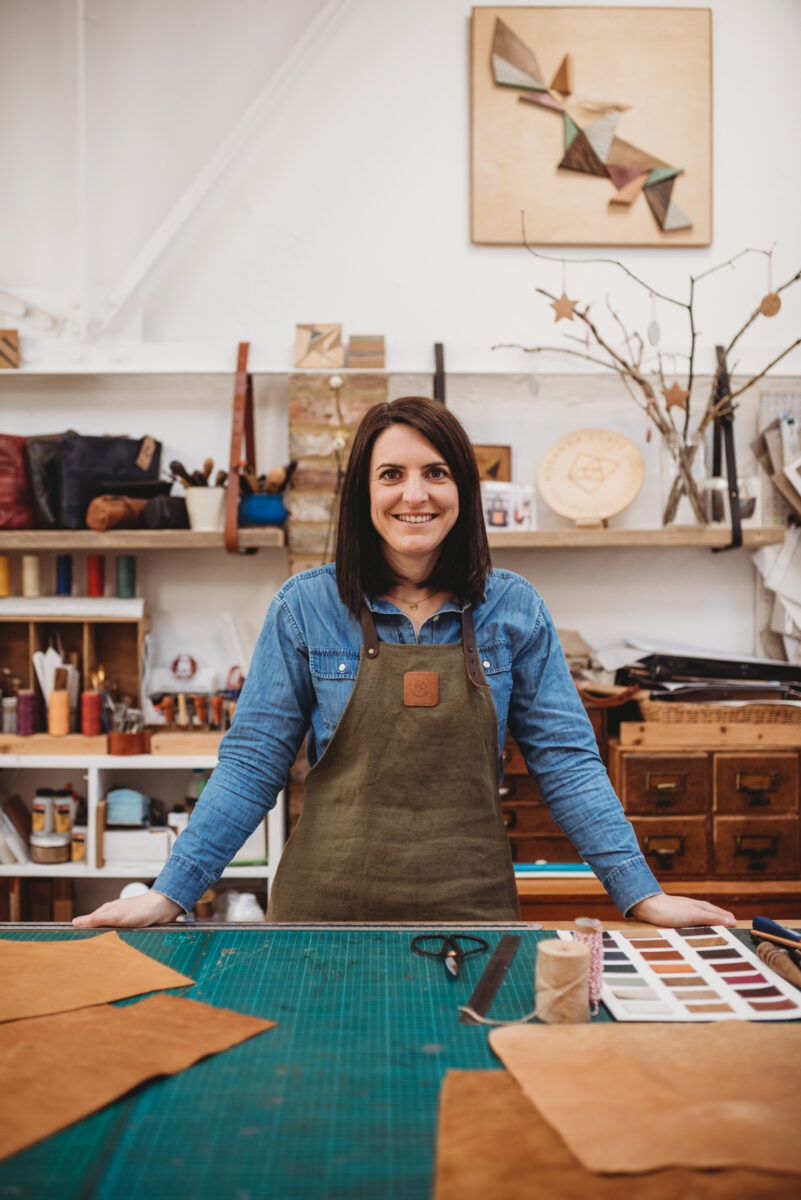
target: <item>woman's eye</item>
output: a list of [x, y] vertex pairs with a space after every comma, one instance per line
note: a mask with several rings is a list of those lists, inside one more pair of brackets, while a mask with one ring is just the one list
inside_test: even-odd
[[380, 476], [382, 480], [394, 481], [398, 479], [400, 474], [398, 470], [393, 468], [389, 468], [382, 472]]
[[435, 479], [443, 479], [448, 478], [448, 473], [445, 468], [437, 467], [433, 467], [430, 471], [430, 476]]

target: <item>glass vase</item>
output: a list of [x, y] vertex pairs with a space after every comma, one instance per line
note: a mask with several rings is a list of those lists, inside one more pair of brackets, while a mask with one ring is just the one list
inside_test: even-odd
[[660, 460], [662, 511], [662, 526], [694, 526], [707, 524], [709, 519], [706, 485], [709, 476], [707, 440], [704, 434], [694, 434], [686, 439], [676, 430], [662, 436]]

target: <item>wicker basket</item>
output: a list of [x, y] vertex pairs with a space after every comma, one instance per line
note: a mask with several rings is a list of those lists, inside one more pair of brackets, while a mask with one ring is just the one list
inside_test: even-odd
[[686, 703], [637, 698], [643, 721], [665, 724], [729, 724], [740, 723], [781, 725], [801, 724], [801, 706], [778, 702], [774, 703], [765, 702], [736, 705]]

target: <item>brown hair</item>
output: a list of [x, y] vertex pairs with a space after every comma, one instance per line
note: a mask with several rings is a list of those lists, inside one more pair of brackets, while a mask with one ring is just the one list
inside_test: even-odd
[[348, 609], [358, 617], [364, 594], [378, 597], [400, 582], [385, 560], [379, 535], [372, 522], [369, 489], [371, 452], [379, 434], [397, 423], [412, 427], [434, 446], [449, 467], [459, 494], [459, 512], [456, 522], [443, 541], [436, 564], [423, 586], [454, 592], [461, 603], [479, 604], [484, 598], [485, 586], [491, 563], [482, 506], [478, 469], [472, 445], [460, 421], [443, 405], [423, 397], [409, 396], [373, 406], [366, 412], [356, 432], [343, 485], [338, 524], [336, 556], [336, 577], [340, 597]]

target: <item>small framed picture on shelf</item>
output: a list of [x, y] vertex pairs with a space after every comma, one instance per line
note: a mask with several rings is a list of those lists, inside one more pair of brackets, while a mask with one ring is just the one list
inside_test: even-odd
[[511, 482], [511, 447], [503, 445], [474, 445], [473, 448], [475, 453], [479, 471], [479, 477], [482, 481]]
[[481, 488], [486, 527], [490, 531], [530, 531], [536, 529], [535, 490], [530, 486], [522, 486], [508, 482], [482, 481]]

